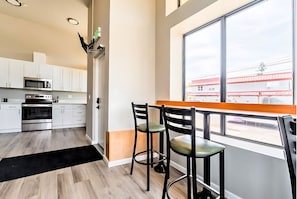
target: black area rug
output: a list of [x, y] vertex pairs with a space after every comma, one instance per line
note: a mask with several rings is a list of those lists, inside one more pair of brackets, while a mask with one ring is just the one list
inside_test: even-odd
[[8, 158], [5, 158], [0, 161], [0, 182], [11, 180], [23, 177], [37, 174], [49, 171], [63, 168], [85, 163], [102, 159], [102, 157], [93, 145], [86, 146], [73, 148], [61, 150], [47, 152], [28, 155]]

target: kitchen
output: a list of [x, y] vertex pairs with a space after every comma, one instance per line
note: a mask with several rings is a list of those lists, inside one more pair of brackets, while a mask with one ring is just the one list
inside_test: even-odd
[[[62, 128], [85, 127], [86, 119], [86, 91], [87, 75], [85, 70], [65, 68], [67, 67], [54, 66], [43, 63], [31, 62], [4, 58], [0, 58], [0, 67], [2, 76], [0, 81], [1, 93], [0, 92], [1, 104], [0, 115], [1, 121], [8, 121], [0, 123], [0, 131], [5, 133], [27, 131], [53, 129]], [[35, 53], [35, 56], [40, 55], [45, 58], [45, 54]], [[39, 119], [44, 119], [45, 122], [39, 121]]]

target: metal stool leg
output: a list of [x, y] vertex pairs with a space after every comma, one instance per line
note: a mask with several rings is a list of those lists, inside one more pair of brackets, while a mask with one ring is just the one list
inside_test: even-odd
[[147, 166], [146, 164], [147, 168], [147, 191], [151, 190], [150, 189], [150, 156], [149, 158], [150, 154], [150, 138], [149, 140], [150, 136], [148, 132], [147, 134]]
[[154, 154], [153, 147], [153, 136], [151, 132], [150, 134], [150, 141], [151, 147], [150, 145], [151, 151], [151, 162], [150, 162], [152, 169], [153, 167], [153, 152]]
[[133, 171], [135, 156], [135, 154], [137, 142], [137, 132], [136, 130], [135, 134], [133, 150], [132, 161], [131, 166], [130, 175], [132, 175]]
[[220, 199], [224, 199], [225, 197], [225, 182], [224, 178], [225, 180], [224, 176], [225, 178], [224, 173], [224, 151], [221, 151], [219, 155], [220, 160], [219, 165], [220, 163]]

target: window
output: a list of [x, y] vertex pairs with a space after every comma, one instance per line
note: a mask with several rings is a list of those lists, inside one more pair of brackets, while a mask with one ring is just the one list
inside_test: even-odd
[[221, 25], [220, 21], [210, 25], [185, 37], [185, 84], [186, 86], [185, 91], [185, 95], [186, 101], [214, 102], [220, 102], [220, 59], [220, 50], [221, 46], [220, 35], [221, 34], [220, 29]]
[[[293, 79], [294, 69], [293, 62], [294, 58], [293, 51], [293, 34], [293, 0], [271, 0], [267, 1], [255, 1], [218, 19], [184, 35], [184, 101], [245, 103], [250, 104], [285, 104], [292, 105], [294, 100], [293, 85]], [[228, 135], [267, 143], [275, 145], [281, 145], [277, 124], [275, 121], [270, 121], [240, 117], [222, 116], [215, 116], [211, 121], [211, 127], [216, 132]], [[225, 122], [224, 129], [219, 128], [220, 121]]]
[[265, 104], [269, 103], [286, 104], [293, 104], [292, 71], [292, 42], [292, 13], [291, 15], [292, 6], [290, 0], [281, 1], [275, 0], [270, 0], [259, 3], [252, 6], [226, 18], [226, 30], [227, 90], [227, 101], [232, 102]]

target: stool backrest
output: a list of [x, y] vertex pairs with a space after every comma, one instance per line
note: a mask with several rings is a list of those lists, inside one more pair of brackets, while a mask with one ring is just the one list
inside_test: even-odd
[[291, 115], [287, 115], [278, 118], [280, 132], [281, 134], [282, 141], [285, 151], [288, 167], [290, 176], [291, 184], [293, 199], [296, 199], [296, 119], [293, 119]]
[[132, 103], [133, 118], [134, 116], [135, 129], [141, 120], [142, 122], [143, 120], [143, 124], [145, 122], [148, 126], [149, 121], [148, 112], [148, 105], [147, 103], [143, 104], [136, 104], [132, 102], [131, 105]]
[[[172, 134], [172, 133], [185, 134], [191, 135], [191, 145], [194, 146], [196, 145], [195, 140], [196, 135], [196, 131], [195, 108], [194, 108], [187, 109], [185, 108], [164, 107], [163, 106], [164, 123], [165, 121], [166, 133], [167, 141], [171, 140]], [[193, 151], [192, 151], [194, 155], [195, 153], [195, 147], [192, 147]]]

